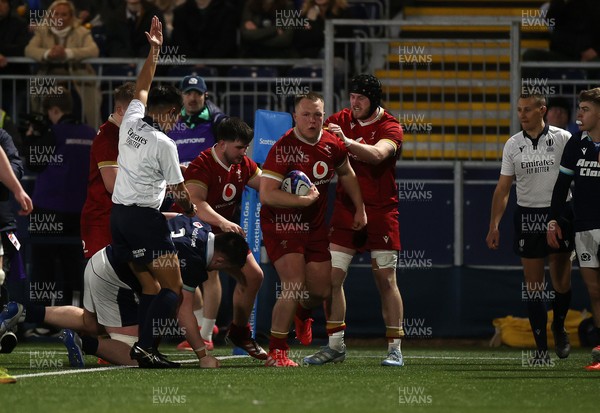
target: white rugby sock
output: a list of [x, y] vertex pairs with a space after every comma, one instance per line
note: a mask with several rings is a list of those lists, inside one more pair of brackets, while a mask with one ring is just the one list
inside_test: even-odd
[[198, 310], [194, 310], [193, 312], [197, 320], [197, 323], [200, 328], [201, 328], [204, 317], [203, 312], [203, 308], [202, 308]]
[[216, 319], [210, 319], [204, 318], [202, 322], [201, 330], [200, 331], [202, 338], [206, 341], [212, 341], [213, 331], [213, 329], [216, 323]]
[[328, 344], [331, 349], [338, 351], [342, 351], [342, 350], [344, 343], [344, 330], [343, 330], [336, 332], [329, 336], [329, 340]]
[[392, 341], [388, 341], [388, 352], [395, 348], [396, 348], [401, 351], [401, 339], [399, 338], [395, 338], [397, 339], [392, 339]]

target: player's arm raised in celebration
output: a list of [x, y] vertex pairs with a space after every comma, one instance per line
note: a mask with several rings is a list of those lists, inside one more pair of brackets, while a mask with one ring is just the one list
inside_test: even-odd
[[309, 191], [306, 195], [297, 195], [286, 192], [280, 189], [281, 182], [276, 179], [263, 175], [260, 180], [259, 192], [261, 204], [277, 208], [304, 208], [316, 202], [319, 196], [319, 192], [314, 184], [311, 187]]
[[336, 172], [344, 190], [351, 199], [356, 209], [352, 229], [355, 230], [361, 230], [367, 223], [367, 218], [364, 204], [359, 184], [354, 171], [346, 157], [346, 159], [343, 164], [336, 168]]
[[500, 175], [498, 182], [493, 195], [489, 228], [486, 238], [486, 243], [489, 249], [498, 249], [499, 245], [499, 224], [505, 211], [508, 201], [512, 184], [515, 176]]
[[145, 32], [146, 36], [151, 47], [147, 58], [138, 76], [136, 83], [136, 88], [134, 94], [134, 99], [138, 99], [146, 106], [148, 94], [155, 72], [158, 59], [163, 41], [162, 24], [156, 15], [152, 18], [150, 32]]

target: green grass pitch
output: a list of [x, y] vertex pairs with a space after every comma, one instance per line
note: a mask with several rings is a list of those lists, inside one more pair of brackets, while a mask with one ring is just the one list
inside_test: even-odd
[[[337, 412], [341, 413], [360, 412], [544, 412], [599, 412], [600, 372], [587, 372], [582, 367], [590, 361], [589, 350], [576, 349], [566, 360], [553, 359], [553, 365], [541, 367], [528, 366], [520, 349], [471, 347], [451, 348], [440, 347], [414, 348], [404, 341], [405, 366], [401, 368], [380, 367], [384, 352], [382, 347], [351, 347], [345, 362], [333, 365], [280, 369], [263, 367], [261, 363], [247, 357], [230, 358], [231, 350], [225, 347], [216, 349], [213, 355], [225, 356], [220, 369], [204, 370], [197, 368], [193, 355], [176, 351], [172, 345], [160, 347], [173, 360], [187, 361], [179, 370], [147, 370], [98, 366], [95, 357], [86, 357], [86, 369], [70, 369], [64, 348], [59, 344], [21, 344], [10, 354], [0, 354], [0, 367], [6, 368], [18, 380], [16, 384], [0, 385], [0, 411], [8, 413], [29, 412], [41, 413], [102, 412], [148, 413], [155, 412], [278, 412]], [[293, 347], [289, 355], [297, 362], [319, 347]]]

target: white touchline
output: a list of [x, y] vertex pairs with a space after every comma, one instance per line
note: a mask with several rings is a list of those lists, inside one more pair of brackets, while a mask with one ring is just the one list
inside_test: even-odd
[[[112, 366], [108, 367], [104, 367], [83, 369], [74, 369], [57, 371], [27, 374], [17, 375], [12, 376], [18, 379], [23, 378], [38, 377], [58, 375], [80, 374], [97, 372], [111, 370], [133, 368], [137, 368], [137, 366]], [[232, 355], [230, 356], [220, 356], [216, 357], [218, 360], [250, 357], [246, 355]], [[197, 359], [188, 359], [184, 360], [176, 360], [176, 362], [185, 364], [186, 363], [190, 363], [197, 362]]]
[[[112, 366], [108, 367], [103, 367], [83, 369], [76, 369], [48, 372], [14, 375], [15, 378], [24, 378], [48, 376], [90, 373], [111, 370], [131, 368], [137, 368], [137, 366]], [[404, 359], [429, 359], [452, 360], [464, 360], [466, 357], [454, 356], [405, 356]], [[469, 357], [470, 360], [521, 360], [521, 357]], [[221, 356], [215, 357], [220, 360], [250, 357], [246, 355], [232, 355], [230, 356]], [[350, 357], [361, 358], [381, 358], [381, 355], [350, 355]], [[176, 362], [184, 364], [197, 362], [197, 359], [188, 359], [184, 360], [176, 360]]]

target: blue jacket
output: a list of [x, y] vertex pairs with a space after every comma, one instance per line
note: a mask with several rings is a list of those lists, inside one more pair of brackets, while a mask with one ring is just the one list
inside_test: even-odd
[[35, 144], [35, 140], [27, 143], [29, 150], [27, 160], [28, 164], [36, 165], [42, 169], [37, 178], [32, 198], [34, 206], [44, 209], [67, 213], [80, 213], [86, 198], [91, 146], [96, 133], [94, 129], [87, 125], [78, 123], [69, 117], [65, 116], [56, 124], [50, 127], [53, 144]]

